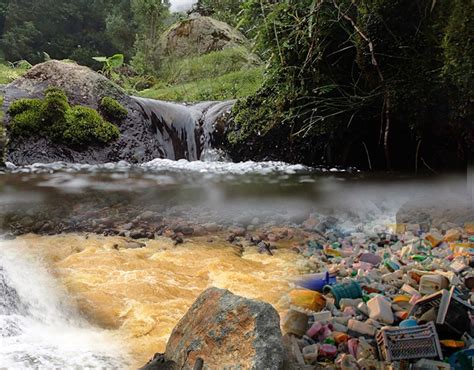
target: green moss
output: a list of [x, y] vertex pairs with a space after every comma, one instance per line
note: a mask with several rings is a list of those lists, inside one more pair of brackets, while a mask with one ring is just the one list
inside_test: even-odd
[[114, 125], [108, 122], [95, 110], [87, 107], [79, 106], [75, 106], [71, 107], [65, 94], [62, 90], [55, 88], [50, 88], [45, 91], [45, 99], [21, 99], [12, 103], [8, 111], [12, 118], [9, 128], [12, 137], [26, 137], [38, 135], [51, 138], [53, 141], [73, 145], [105, 144], [118, 138], [120, 134], [119, 129]]
[[117, 127], [106, 121], [99, 115], [97, 111], [87, 107], [75, 106], [67, 112], [65, 129], [63, 132], [63, 136], [64, 140], [72, 144], [88, 144], [96, 142], [104, 144], [118, 138], [120, 133]]
[[42, 103], [41, 110], [41, 116], [44, 120], [47, 125], [53, 125], [58, 122], [64, 121], [66, 114], [71, 108], [68, 102], [68, 99], [65, 93], [61, 90], [56, 88], [50, 87], [45, 92], [45, 98]]
[[22, 112], [14, 116], [11, 125], [9, 126], [9, 130], [12, 136], [17, 137], [26, 137], [41, 133], [41, 116], [39, 111], [34, 109], [30, 109]]
[[8, 112], [11, 116], [15, 116], [26, 111], [31, 110], [37, 110], [41, 109], [42, 105], [43, 104], [41, 100], [37, 99], [20, 99], [15, 101], [9, 106]]
[[128, 113], [127, 109], [116, 100], [110, 97], [105, 97], [101, 99], [99, 106], [100, 111], [102, 112], [104, 116], [113, 121], [121, 121], [127, 117]]

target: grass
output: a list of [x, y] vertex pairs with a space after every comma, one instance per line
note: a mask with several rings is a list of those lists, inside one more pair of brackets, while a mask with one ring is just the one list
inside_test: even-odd
[[22, 76], [22, 75], [29, 69], [24, 66], [21, 65], [17, 67], [12, 67], [8, 65], [4, 64], [0, 64], [0, 84], [7, 84]]
[[138, 92], [139, 96], [161, 100], [194, 102], [208, 100], [222, 100], [242, 98], [255, 93], [260, 87], [263, 81], [264, 69], [259, 59], [242, 46], [213, 52], [204, 55], [190, 57], [179, 60], [169, 60], [164, 62], [160, 74], [160, 82], [148, 89]]
[[168, 84], [175, 85], [207, 79], [216, 77], [258, 66], [261, 64], [260, 59], [251, 53], [245, 47], [236, 47], [213, 52], [204, 55], [191, 57], [178, 60], [168, 60], [164, 61], [160, 74], [163, 81]]
[[242, 98], [253, 94], [259, 89], [263, 81], [264, 71], [264, 67], [254, 67], [228, 73], [217, 77], [200, 79], [192, 82], [168, 86], [164, 84], [155, 85], [154, 87], [139, 92], [138, 95], [143, 97], [162, 100], [193, 102], [211, 100], [225, 100]]

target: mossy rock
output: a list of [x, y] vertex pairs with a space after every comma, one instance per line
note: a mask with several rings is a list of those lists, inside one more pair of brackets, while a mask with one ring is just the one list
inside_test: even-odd
[[75, 106], [67, 112], [65, 129], [62, 134], [63, 140], [72, 144], [81, 145], [94, 143], [105, 144], [116, 139], [120, 136], [120, 132], [116, 126], [104, 120], [97, 111], [87, 107]]
[[110, 97], [103, 97], [99, 104], [99, 108], [104, 116], [112, 121], [116, 122], [121, 121], [127, 117], [128, 113], [127, 109], [116, 100]]
[[216, 51], [248, 44], [248, 40], [240, 32], [224, 22], [219, 21], [210, 17], [198, 17], [180, 21], [175, 24], [162, 35], [161, 42], [161, 46], [165, 56], [179, 58], [194, 55], [201, 55]]
[[[20, 99], [11, 104], [8, 112], [13, 119], [9, 129], [10, 134], [13, 139], [35, 136], [41, 136], [49, 138], [56, 142], [74, 145], [106, 144], [120, 137], [120, 132], [116, 126], [108, 122], [94, 109], [82, 106], [70, 106], [67, 96], [60, 88], [48, 88], [45, 92], [45, 99]], [[119, 112], [122, 116], [125, 109], [117, 102], [110, 98], [106, 100], [111, 104], [115, 101], [114, 108], [122, 108]], [[116, 116], [120, 116], [115, 110]]]

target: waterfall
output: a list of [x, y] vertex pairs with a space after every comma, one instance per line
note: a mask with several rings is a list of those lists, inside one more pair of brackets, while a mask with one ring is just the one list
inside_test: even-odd
[[38, 261], [28, 260], [27, 253], [21, 252], [21, 248], [9, 246], [7, 242], [0, 242], [0, 367], [9, 369], [68, 368], [111, 368], [116, 369], [126, 367], [127, 361], [120, 348], [106, 332], [90, 326], [68, 302], [66, 293], [61, 290], [47, 270]]
[[192, 161], [200, 160], [203, 151], [212, 147], [215, 141], [215, 133], [223, 133], [224, 121], [228, 116], [235, 101], [213, 102], [206, 102], [190, 105], [162, 101], [137, 97], [133, 97], [141, 109], [144, 117], [152, 128], [156, 136], [156, 144], [158, 147], [161, 158], [165, 158], [174, 160], [185, 159]]

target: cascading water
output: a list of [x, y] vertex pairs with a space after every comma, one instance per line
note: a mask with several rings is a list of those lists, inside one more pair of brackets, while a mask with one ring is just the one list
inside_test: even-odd
[[161, 158], [176, 160], [185, 159], [192, 161], [201, 159], [201, 154], [212, 146], [214, 133], [219, 130], [219, 124], [229, 113], [235, 101], [213, 102], [204, 102], [192, 105], [188, 105], [143, 98], [137, 97], [133, 97], [143, 111], [144, 118], [149, 120], [149, 125], [155, 132]]
[[83, 320], [77, 312], [68, 305], [66, 296], [56, 284], [49, 273], [36, 261], [30, 261], [17, 249], [10, 248], [7, 242], [0, 242], [0, 369], [44, 369], [99, 368], [116, 369], [126, 367], [128, 362], [120, 347], [107, 332], [92, 327]]

